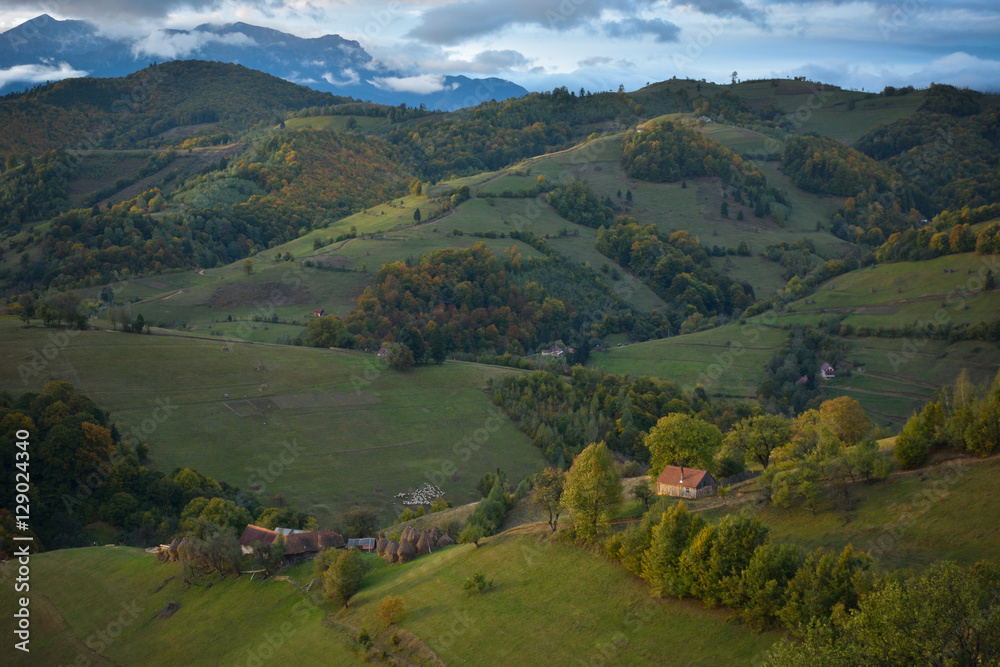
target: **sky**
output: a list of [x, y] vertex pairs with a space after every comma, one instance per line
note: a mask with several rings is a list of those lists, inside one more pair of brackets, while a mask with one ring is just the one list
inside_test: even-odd
[[549, 90], [557, 86], [591, 90], [634, 89], [676, 76], [728, 83], [734, 70], [740, 79], [801, 76], [851, 89], [877, 91], [888, 85], [926, 87], [931, 81], [1000, 92], [1000, 3], [995, 0], [900, 0], [893, 2], [838, 0], [505, 0], [299, 0], [43, 0], [0, 0], [0, 32], [45, 12], [56, 19], [86, 19], [110, 35], [143, 38], [162, 28], [190, 29], [202, 23], [248, 22], [307, 37], [335, 34], [358, 41], [374, 58], [414, 76], [460, 74], [503, 77], [532, 90]]

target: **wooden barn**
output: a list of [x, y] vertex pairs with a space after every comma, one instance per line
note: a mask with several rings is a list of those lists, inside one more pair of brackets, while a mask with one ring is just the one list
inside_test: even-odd
[[657, 480], [656, 491], [658, 495], [666, 495], [685, 498], [699, 498], [715, 494], [717, 490], [717, 484], [711, 474], [705, 470], [680, 466], [667, 466]]
[[244, 554], [252, 553], [252, 543], [272, 544], [279, 534], [284, 535], [285, 543], [285, 550], [284, 561], [289, 562], [294, 562], [315, 556], [318, 552], [328, 548], [344, 548], [346, 544], [342, 536], [334, 530], [316, 531], [304, 531], [279, 528], [275, 530], [266, 529], [249, 523], [240, 538], [239, 543]]

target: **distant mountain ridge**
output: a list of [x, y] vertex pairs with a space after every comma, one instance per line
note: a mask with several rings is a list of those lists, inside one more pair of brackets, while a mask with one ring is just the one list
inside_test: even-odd
[[526, 94], [525, 88], [501, 78], [474, 79], [463, 76], [417, 74], [392, 70], [375, 61], [358, 42], [333, 34], [311, 39], [245, 23], [203, 24], [191, 30], [159, 30], [139, 39], [114, 39], [101, 35], [91, 23], [77, 20], [57, 20], [44, 14], [0, 34], [0, 94], [21, 90], [36, 84], [73, 76], [122, 77], [151, 63], [185, 58], [234, 63], [322, 91], [392, 105], [403, 103], [452, 110], [492, 99], [501, 100]]

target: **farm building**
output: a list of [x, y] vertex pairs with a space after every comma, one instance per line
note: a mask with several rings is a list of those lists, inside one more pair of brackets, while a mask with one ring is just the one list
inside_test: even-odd
[[324, 317], [326, 314], [324, 309], [315, 309], [313, 312], [313, 316], [316, 317]]
[[658, 495], [666, 495], [687, 498], [699, 498], [715, 494], [717, 490], [717, 483], [708, 471], [699, 469], [674, 466], [667, 466], [658, 478], [656, 490]]
[[364, 552], [374, 552], [376, 548], [376, 538], [352, 538], [347, 541], [347, 548], [350, 549], [355, 548]]
[[832, 379], [836, 377], [835, 369], [832, 365], [828, 363], [824, 363], [821, 367], [820, 372], [821, 376], [825, 379]]
[[345, 542], [340, 534], [332, 530], [320, 531], [304, 531], [285, 528], [267, 529], [249, 523], [240, 538], [239, 543], [244, 554], [251, 554], [253, 543], [270, 544], [280, 535], [285, 536], [285, 560], [292, 562], [312, 557], [321, 550], [329, 548], [345, 548]]

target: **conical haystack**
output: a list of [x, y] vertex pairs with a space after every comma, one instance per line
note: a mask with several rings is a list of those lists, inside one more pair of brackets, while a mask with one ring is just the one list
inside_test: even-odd
[[397, 551], [397, 563], [404, 564], [413, 560], [416, 556], [416, 549], [410, 542], [402, 542]]

